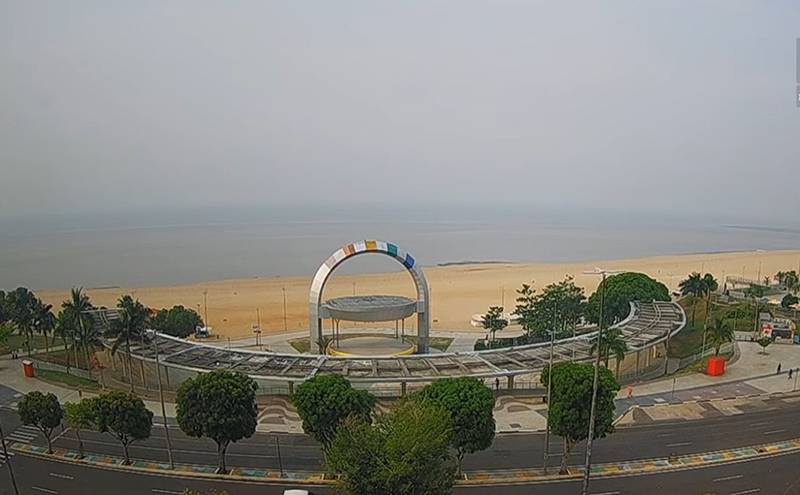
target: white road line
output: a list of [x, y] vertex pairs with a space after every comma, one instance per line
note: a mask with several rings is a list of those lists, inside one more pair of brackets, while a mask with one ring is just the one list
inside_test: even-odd
[[58, 493], [57, 491], [44, 488], [31, 485], [31, 489], [36, 490], [47, 493], [55, 495], [59, 494]]
[[750, 424], [751, 428], [752, 427], [764, 426], [772, 423], [772, 421], [763, 421], [765, 422], [761, 422]]
[[674, 447], [687, 446], [692, 445], [692, 442], [683, 442], [679, 443], [667, 444], [666, 447]]
[[719, 482], [737, 479], [743, 478], [743, 474], [738, 474], [740, 475], [736, 475], [718, 478], [712, 480], [712, 482]]
[[621, 493], [618, 491], [614, 491], [610, 492], [605, 492], [594, 494], [590, 494], [593, 495], [618, 495]]
[[185, 492], [172, 491], [170, 490], [166, 490], [154, 488], [150, 490], [152, 491], [150, 492], [172, 495], [181, 495]]
[[40, 430], [37, 427], [28, 425], [21, 425], [19, 429], [25, 430], [29, 430], [37, 433], [38, 434]]
[[773, 430], [765, 432], [764, 431], [764, 435], [768, 435], [778, 433], [784, 432], [787, 430], [783, 429], [778, 429], [780, 430]]
[[52, 472], [48, 475], [55, 477], [63, 479], [71, 480], [75, 479], [71, 476], [57, 473], [52, 473]]
[[10, 434], [7, 436], [12, 437], [17, 437], [33, 439], [37, 437], [38, 435], [33, 434], [25, 432], [14, 432]]
[[672, 436], [672, 433], [664, 433], [666, 434], [661, 434], [657, 435], [657, 438], [661, 438], [665, 437]]
[[760, 488], [755, 488], [751, 489], [737, 492], [733, 492], [729, 495], [742, 495], [759, 492], [760, 490]]

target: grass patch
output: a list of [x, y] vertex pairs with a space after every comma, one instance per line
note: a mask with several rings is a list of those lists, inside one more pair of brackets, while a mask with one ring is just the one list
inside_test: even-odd
[[[60, 350], [52, 351], [48, 353], [40, 353], [36, 355], [36, 359], [64, 366], [67, 366], [67, 361], [69, 358], [69, 365], [75, 368], [75, 353], [73, 349], [66, 350], [62, 349]], [[77, 367], [85, 370], [88, 369], [86, 362], [85, 349], [78, 349], [78, 362]]]
[[[26, 337], [17, 333], [10, 335], [5, 343], [0, 349], [0, 355], [11, 353], [13, 351], [20, 351], [21, 354], [26, 354], [26, 351], [23, 350], [26, 342]], [[50, 340], [40, 335], [34, 335], [31, 340], [30, 343], [32, 349], [36, 349], [42, 351], [46, 349], [46, 344], [50, 345]]]
[[97, 382], [58, 371], [46, 370], [36, 370], [36, 377], [44, 381], [62, 385], [72, 388], [76, 388], [98, 390], [101, 388]]
[[[448, 349], [454, 338], [442, 337], [430, 337], [430, 347], [438, 350], [444, 352]], [[309, 352], [310, 348], [310, 338], [304, 337], [288, 341], [291, 346], [299, 353], [304, 354]], [[347, 333], [339, 335], [340, 340], [345, 340], [353, 338], [366, 337], [386, 337], [390, 334], [372, 333]], [[404, 337], [418, 346], [418, 336], [408, 336]]]
[[[706, 318], [706, 305], [704, 300], [700, 299], [695, 307], [695, 299], [693, 295], [679, 301], [687, 316], [687, 325], [679, 334], [670, 339], [670, 348], [669, 353], [670, 357], [684, 358], [701, 351], [703, 339], [703, 334]], [[708, 316], [709, 325], [718, 317], [724, 317], [729, 319], [729, 325], [733, 326], [735, 321], [736, 331], [751, 331], [754, 327], [754, 306], [743, 303], [736, 306], [730, 306], [718, 304], [712, 301], [709, 305]], [[738, 312], [738, 318], [733, 317]]]
[[[682, 373], [688, 372], [692, 372], [707, 373], [707, 367], [708, 359], [715, 357], [710, 355], [705, 358], [694, 363], [681, 370]], [[720, 354], [720, 357], [723, 357], [728, 363], [732, 359], [734, 354], [732, 350], [729, 352]]]

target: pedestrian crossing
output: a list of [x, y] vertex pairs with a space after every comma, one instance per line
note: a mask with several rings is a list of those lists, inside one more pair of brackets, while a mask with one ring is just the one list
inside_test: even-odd
[[[4, 466], [6, 462], [6, 456], [2, 453], [4, 452], [0, 451], [0, 467]], [[8, 452], [8, 458], [10, 458], [14, 456], [14, 453], [10, 452]]]
[[6, 436], [6, 439], [8, 443], [16, 442], [28, 444], [29, 443], [39, 436], [40, 432], [36, 427], [25, 425], [18, 428], [11, 433]]

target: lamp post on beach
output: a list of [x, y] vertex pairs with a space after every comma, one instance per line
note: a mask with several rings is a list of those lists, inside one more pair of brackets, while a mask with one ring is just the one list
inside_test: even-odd
[[550, 349], [549, 356], [548, 370], [547, 391], [547, 411], [546, 422], [545, 445], [543, 451], [543, 474], [547, 476], [549, 455], [550, 425], [550, 411], [552, 383], [552, 370], [554, 354], [554, 345], [556, 330], [555, 331], [558, 312], [557, 300], [554, 304], [554, 311], [553, 326], [551, 329]]
[[208, 289], [204, 289], [203, 291], [204, 299], [204, 321], [207, 328], [209, 326], [208, 315], [207, 297]]
[[153, 331], [153, 341], [154, 345], [157, 374], [158, 388], [161, 406], [162, 416], [164, 426], [166, 443], [170, 468], [174, 470], [174, 462], [172, 452], [166, 413], [162, 382], [161, 377], [158, 342], [158, 335]]
[[285, 286], [282, 286], [283, 300], [283, 312], [284, 328], [284, 332], [288, 331], [287, 319], [286, 302], [286, 290]]
[[607, 275], [612, 275], [623, 272], [620, 270], [612, 271], [596, 268], [590, 271], [584, 271], [583, 273], [589, 275], [598, 275], [602, 277], [600, 285], [601, 290], [597, 339], [597, 351], [594, 366], [594, 370], [591, 407], [590, 409], [589, 428], [585, 461], [585, 469], [582, 488], [582, 495], [587, 495], [590, 475], [594, 428], [596, 413], [597, 396], [599, 377], [599, 370], [602, 352], [601, 348], [603, 325], [603, 318], [605, 298], [605, 283]]

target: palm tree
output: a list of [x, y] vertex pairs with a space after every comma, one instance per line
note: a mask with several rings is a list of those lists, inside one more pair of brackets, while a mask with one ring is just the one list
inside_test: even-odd
[[[82, 328], [89, 324], [90, 319], [87, 312], [94, 309], [88, 295], [83, 292], [82, 288], [78, 288], [72, 287], [70, 295], [70, 299], [62, 302], [62, 308], [66, 318], [67, 327], [63, 329], [67, 331], [69, 337], [72, 343], [75, 360], [75, 365], [78, 366], [78, 348], [76, 336], [80, 334]], [[62, 337], [66, 336], [62, 332]]]
[[124, 344], [127, 357], [128, 367], [128, 375], [131, 391], [133, 391], [132, 366], [132, 360], [130, 350], [130, 340], [140, 338], [144, 335], [149, 319], [149, 310], [142, 304], [138, 300], [134, 300], [130, 295], [125, 295], [118, 300], [117, 306], [120, 310], [120, 316], [118, 320], [114, 322], [109, 332], [109, 336], [116, 339], [111, 349], [112, 355], [115, 354], [120, 345]]
[[31, 339], [35, 321], [38, 298], [26, 288], [19, 287], [6, 295], [5, 300], [9, 318], [14, 324], [20, 333], [24, 335], [26, 339], [26, 346], [29, 357], [31, 353]]
[[83, 347], [85, 354], [87, 370], [91, 370], [91, 358], [94, 349], [102, 345], [102, 333], [98, 327], [94, 323], [92, 319], [87, 318], [75, 336], [77, 344]]
[[[616, 363], [616, 376], [619, 377], [619, 367], [628, 350], [627, 344], [623, 338], [620, 329], [616, 328], [608, 328], [602, 335], [600, 346], [601, 346], [601, 357], [604, 361], [605, 367], [608, 368], [609, 359], [613, 353]], [[597, 339], [595, 338], [590, 349], [590, 356], [595, 354], [597, 347]]]
[[695, 298], [693, 303], [692, 320], [693, 326], [696, 321], [696, 312], [698, 300], [698, 297], [704, 294], [706, 285], [698, 272], [694, 272], [686, 279], [681, 281], [679, 284], [681, 295], [685, 296], [692, 294]]
[[784, 273], [782, 284], [792, 293], [796, 294], [800, 289], [800, 278], [795, 270], [791, 270], [791, 271]]
[[46, 352], [49, 352], [48, 338], [48, 334], [54, 331], [56, 324], [56, 318], [52, 311], [52, 305], [43, 303], [42, 301], [37, 301], [35, 309], [34, 324], [33, 326], [36, 331], [44, 336], [45, 346]]
[[732, 328], [728, 325], [728, 321], [721, 317], [717, 317], [712, 325], [708, 329], [709, 337], [711, 342], [715, 347], [715, 356], [719, 356], [721, 347], [723, 344], [733, 341], [734, 335]]
[[63, 346], [65, 351], [67, 372], [69, 373], [70, 365], [70, 356], [68, 351], [69, 349], [67, 340], [68, 338], [72, 339], [74, 334], [73, 335], [71, 317], [66, 310], [62, 309], [58, 314], [56, 318], [54, 333], [54, 340], [56, 335], [58, 335], [62, 338]]

